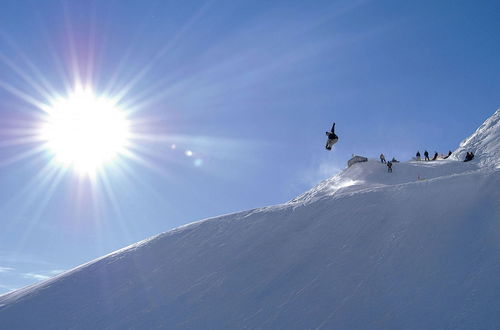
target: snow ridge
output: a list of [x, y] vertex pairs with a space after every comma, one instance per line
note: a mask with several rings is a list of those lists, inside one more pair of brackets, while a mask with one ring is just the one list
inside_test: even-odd
[[[457, 158], [430, 162], [410, 162], [394, 164], [394, 173], [387, 173], [386, 166], [375, 160], [356, 164], [288, 203], [226, 215], [186, 225], [112, 253], [47, 281], [0, 296], [0, 328], [11, 329], [239, 329], [244, 328], [257, 329], [498, 329], [500, 325], [500, 306], [498, 302], [500, 263], [500, 172], [494, 164], [498, 152], [498, 111], [457, 149]], [[478, 159], [465, 163], [457, 160], [465, 150], [475, 152]]]
[[497, 109], [495, 113], [482, 124], [472, 135], [461, 142], [459, 147], [455, 151], [452, 158], [456, 160], [464, 160], [466, 152], [471, 151], [475, 154], [475, 158], [478, 159], [481, 166], [491, 166], [499, 168], [500, 164], [500, 109]]
[[[325, 180], [312, 189], [294, 199], [289, 203], [299, 203], [310, 202], [326, 196], [337, 196], [344, 193], [351, 193], [365, 189], [412, 182], [418, 183], [423, 180], [475, 170], [486, 167], [500, 168], [500, 108], [489, 118], [470, 136], [462, 141], [460, 145], [448, 160], [440, 160], [432, 162], [419, 162], [413, 161], [394, 164], [394, 173], [390, 174], [384, 173], [385, 165], [374, 159], [370, 159], [368, 163], [358, 163], [331, 178]], [[475, 160], [464, 164], [465, 153], [472, 151], [475, 155]]]

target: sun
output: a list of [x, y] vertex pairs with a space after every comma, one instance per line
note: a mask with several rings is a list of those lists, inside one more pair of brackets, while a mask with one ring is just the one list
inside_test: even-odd
[[97, 96], [90, 90], [77, 90], [67, 97], [53, 101], [46, 109], [46, 117], [41, 130], [42, 139], [45, 141], [48, 151], [53, 155], [53, 159], [60, 164], [73, 167], [78, 173], [89, 173], [94, 172], [115, 159], [126, 151], [130, 136], [128, 119], [125, 112], [111, 99]]

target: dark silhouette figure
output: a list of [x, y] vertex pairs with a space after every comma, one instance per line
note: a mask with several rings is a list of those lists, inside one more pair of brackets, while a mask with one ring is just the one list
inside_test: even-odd
[[332, 127], [330, 132], [326, 132], [326, 134], [328, 137], [328, 139], [325, 147], [327, 150], [331, 150], [333, 145], [334, 144], [338, 141], [338, 137], [335, 133], [335, 123], [333, 123]]
[[432, 160], [433, 161], [437, 160], [438, 156], [438, 154], [436, 151]]
[[416, 156], [416, 160], [419, 161], [421, 160], [421, 155], [419, 151], [417, 151]]
[[391, 173], [392, 173], [392, 165], [393, 165], [391, 161], [389, 161], [388, 163], [387, 161], [388, 172]]
[[447, 156], [443, 157], [443, 159], [445, 159], [449, 158], [450, 155], [451, 157], [452, 151], [450, 150]]
[[396, 159], [395, 158], [394, 156], [391, 161], [393, 163], [398, 163], [400, 162]]
[[471, 152], [467, 152], [466, 156], [464, 160], [464, 162], [466, 162], [470, 161], [474, 158], [474, 154]]
[[382, 154], [381, 153], [380, 158], [381, 163], [386, 163], [386, 160], [384, 155]]
[[429, 153], [425, 150], [424, 154], [425, 160], [425, 161], [429, 161], [430, 160], [429, 157]]

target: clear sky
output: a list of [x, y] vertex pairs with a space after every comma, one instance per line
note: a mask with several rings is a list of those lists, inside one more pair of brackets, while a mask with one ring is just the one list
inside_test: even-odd
[[[381, 153], [407, 161], [417, 150], [444, 153], [454, 148], [500, 106], [500, 3], [496, 1], [167, 1], [128, 0], [100, 1], [2, 0], [0, 8], [0, 293], [43, 279], [150, 236], [190, 222], [217, 215], [285, 202], [344, 168], [352, 153], [376, 158]], [[53, 100], [71, 95], [78, 86], [84, 86], [98, 97], [113, 99], [127, 115], [131, 133], [127, 151], [92, 175], [83, 175], [59, 164], [38, 134]], [[336, 120], [339, 142], [331, 153], [324, 149], [325, 133]]]

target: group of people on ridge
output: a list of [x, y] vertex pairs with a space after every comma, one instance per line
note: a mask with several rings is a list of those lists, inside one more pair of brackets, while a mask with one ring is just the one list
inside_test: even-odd
[[392, 173], [392, 167], [393, 163], [398, 163], [399, 161], [394, 158], [396, 157], [393, 157], [391, 161], [386, 161], [384, 154], [383, 153], [380, 155], [380, 159], [381, 163], [386, 164], [388, 168], [388, 172]]
[[[380, 154], [380, 159], [381, 163], [386, 164], [388, 168], [388, 172], [392, 173], [392, 167], [393, 163], [395, 163], [399, 162], [393, 157], [391, 161], [386, 161], [384, 154]], [[439, 155], [436, 151], [433, 157], [434, 158], [430, 159], [429, 154], [427, 150], [425, 150], [424, 153], [424, 160], [427, 161], [434, 161], [438, 159]], [[474, 157], [474, 153], [472, 152], [467, 152], [464, 162], [466, 162], [471, 161]], [[416, 156], [416, 160], [419, 161], [421, 160], [421, 155], [419, 151], [417, 151]], [[451, 149], [446, 156], [442, 156], [442, 159], [446, 159], [450, 157], [452, 153]]]
[[[429, 154], [427, 150], [425, 150], [424, 155], [425, 158], [423, 159], [426, 161], [433, 161], [437, 160], [438, 156], [439, 156], [437, 152], [436, 151], [432, 159], [429, 158]], [[464, 162], [467, 162], [473, 159], [475, 157], [474, 156], [473, 152], [467, 152]], [[421, 155], [419, 151], [417, 151], [416, 156], [416, 160], [419, 161], [421, 160]], [[450, 157], [452, 153], [451, 149], [448, 154], [446, 156], [442, 156], [442, 159], [446, 159]]]
[[[436, 151], [432, 159], [429, 158], [429, 154], [427, 150], [425, 150], [424, 153], [424, 160], [427, 161], [433, 161], [437, 160], [439, 156], [437, 152]], [[419, 151], [417, 151], [416, 156], [416, 160], [419, 161], [421, 160], [421, 155]], [[451, 149], [447, 155], [442, 157], [442, 159], [447, 159], [452, 153]]]

